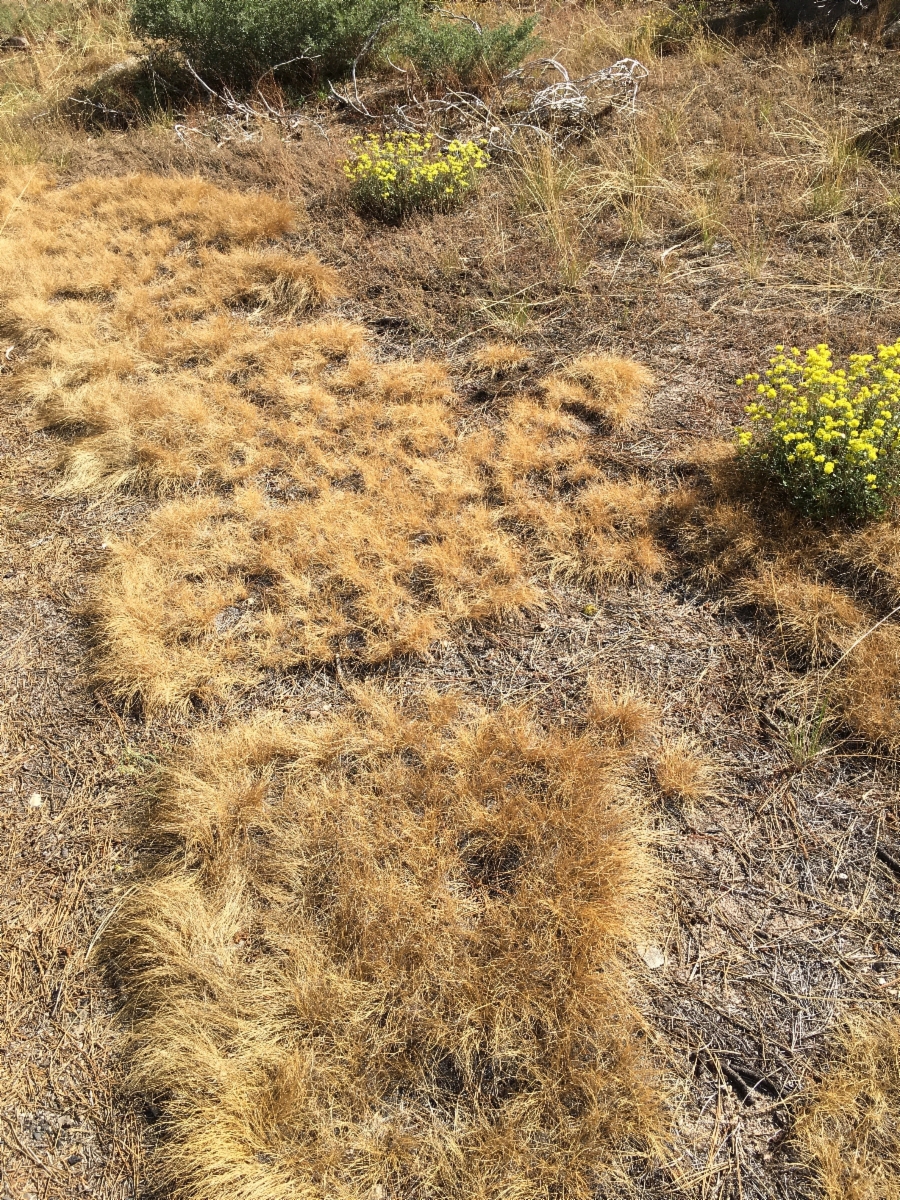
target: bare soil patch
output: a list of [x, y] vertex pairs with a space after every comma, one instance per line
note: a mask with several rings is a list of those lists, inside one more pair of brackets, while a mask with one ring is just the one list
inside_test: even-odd
[[0, 1050], [0, 1194], [13, 1200], [80, 1195], [114, 1198], [137, 1195], [142, 1169], [140, 1125], [118, 1094], [117, 1045], [110, 995], [88, 950], [134, 857], [119, 827], [130, 790], [129, 742], [120, 719], [89, 693], [84, 624], [79, 618], [86, 573], [101, 555], [99, 531], [120, 521], [123, 514], [106, 512], [102, 527], [82, 503], [63, 504], [54, 498], [56, 446], [8, 401], [3, 407], [2, 504], [3, 567], [0, 582], [0, 638], [2, 642], [2, 881], [0, 885], [0, 976], [4, 1006]]

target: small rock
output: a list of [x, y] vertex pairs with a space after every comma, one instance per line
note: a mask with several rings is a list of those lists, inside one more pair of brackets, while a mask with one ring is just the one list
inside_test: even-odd
[[639, 956], [650, 970], [657, 970], [663, 966], [665, 962], [665, 958], [664, 954], [660, 948], [654, 945], [638, 945], [636, 948]]
[[83, 1161], [83, 1156], [78, 1153], [72, 1153], [66, 1160], [69, 1165], [73, 1166]]
[[27, 50], [30, 48], [28, 40], [24, 37], [20, 36], [10, 36], [0, 40], [0, 50], [19, 51]]
[[43, 804], [43, 798], [39, 793], [35, 792], [29, 798], [28, 805], [33, 808], [40, 808]]
[[900, 20], [897, 20], [888, 25], [881, 35], [881, 40], [884, 45], [891, 47], [900, 46]]

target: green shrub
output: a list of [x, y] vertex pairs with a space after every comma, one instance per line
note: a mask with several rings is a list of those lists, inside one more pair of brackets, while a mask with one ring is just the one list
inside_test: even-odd
[[752, 372], [737, 382], [743, 386], [756, 384], [757, 400], [746, 407], [751, 428], [738, 430], [737, 438], [740, 455], [780, 486], [798, 509], [812, 516], [840, 515], [856, 519], [884, 514], [900, 488], [900, 340], [890, 346], [880, 345], [876, 354], [851, 354], [846, 368], [835, 368], [827, 343], [802, 352], [778, 347], [763, 376]]
[[275, 65], [291, 63], [295, 73], [324, 77], [345, 71], [377, 30], [388, 55], [405, 57], [426, 81], [470, 85], [481, 75], [497, 75], [516, 65], [538, 44], [533, 35], [535, 18], [479, 29], [466, 21], [422, 17], [420, 0], [130, 0], [134, 30], [144, 38], [163, 41], [185, 53], [195, 67], [235, 80], [259, 75]]
[[401, 134], [383, 139], [375, 134], [352, 140], [356, 147], [355, 156], [345, 164], [344, 171], [351, 183], [351, 200], [358, 212], [387, 221], [398, 221], [413, 211], [445, 211], [459, 203], [475, 184], [478, 175], [488, 164], [488, 154], [481, 143], [452, 141], [446, 148], [435, 150], [433, 135]]
[[248, 77], [303, 55], [307, 59], [298, 65], [319, 76], [345, 71], [380, 23], [409, 10], [406, 0], [132, 0], [132, 20], [136, 32], [146, 38], [163, 40], [184, 52], [195, 66], [227, 78]]
[[410, 13], [387, 43], [387, 52], [390, 57], [405, 59], [411, 63], [427, 85], [474, 87], [485, 78], [495, 78], [518, 66], [526, 56], [537, 48], [539, 41], [533, 34], [538, 19], [531, 17], [516, 24], [506, 23], [498, 26], [478, 28], [467, 21], [430, 17]]

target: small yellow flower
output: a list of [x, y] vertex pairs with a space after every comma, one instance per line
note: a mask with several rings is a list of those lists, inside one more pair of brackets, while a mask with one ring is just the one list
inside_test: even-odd
[[[851, 354], [846, 368], [835, 365], [826, 342], [803, 351], [777, 346], [765, 373], [743, 372], [736, 381], [737, 385], [755, 384], [758, 400], [744, 409], [756, 432], [736, 429], [736, 446], [773, 471], [789, 492], [796, 485], [798, 495], [824, 507], [846, 506], [848, 511], [871, 512], [880, 498], [872, 492], [900, 492], [900, 355], [900, 338], [891, 346], [879, 346], [876, 355]], [[882, 475], [858, 472], [858, 467], [880, 462]], [[827, 492], [823, 488], [817, 501], [816, 490], [825, 476], [834, 479]]]

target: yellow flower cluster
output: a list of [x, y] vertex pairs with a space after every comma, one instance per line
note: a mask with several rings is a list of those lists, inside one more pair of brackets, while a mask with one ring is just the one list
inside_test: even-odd
[[737, 381], [740, 386], [754, 385], [758, 399], [745, 408], [752, 428], [737, 430], [738, 447], [775, 476], [798, 503], [810, 512], [838, 512], [858, 516], [881, 513], [900, 481], [900, 340], [893, 344], [879, 346], [876, 354], [851, 354], [846, 368], [835, 366], [829, 346], [823, 343], [804, 352], [779, 346], [763, 376], [752, 372]]
[[437, 140], [433, 134], [401, 133], [391, 138], [383, 138], [376, 134], [353, 138], [354, 156], [344, 164], [344, 172], [351, 184], [351, 197], [357, 210], [388, 220], [397, 220], [414, 210], [448, 209], [473, 187], [478, 173], [488, 167], [489, 157], [483, 142], [453, 140], [442, 147], [436, 145]]

